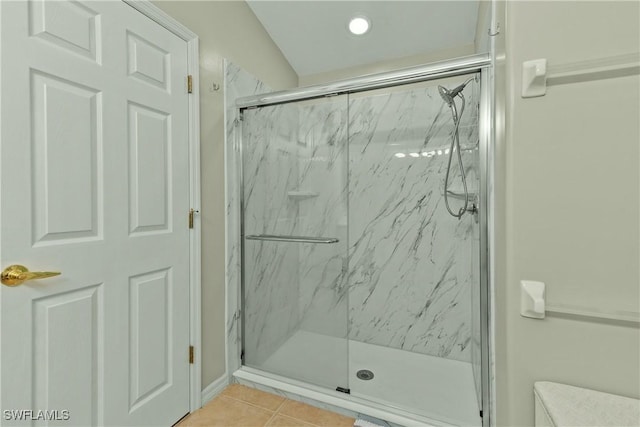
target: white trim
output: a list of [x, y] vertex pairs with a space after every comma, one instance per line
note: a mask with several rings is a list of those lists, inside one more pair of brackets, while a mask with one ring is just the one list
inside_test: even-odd
[[187, 42], [198, 38], [197, 34], [192, 31], [188, 28], [160, 9], [148, 0], [121, 0], [152, 20]]
[[229, 378], [225, 372], [222, 376], [215, 380], [204, 389], [201, 394], [202, 405], [204, 406], [224, 390], [229, 384]]
[[[190, 296], [191, 342], [194, 347], [194, 363], [191, 367], [191, 412], [195, 411], [202, 406], [201, 395], [202, 386], [201, 382], [202, 360], [201, 319], [201, 224], [200, 215], [194, 215], [194, 227], [191, 231], [191, 268], [190, 275], [191, 279]], [[192, 85], [193, 91], [190, 96], [189, 115], [189, 139], [191, 186], [190, 195], [191, 205], [194, 210], [201, 211], [200, 138], [199, 63], [199, 40], [196, 38], [188, 42], [188, 69], [193, 81]]]
[[[1, 109], [2, 104], [0, 101], [0, 163], [1, 165], [2, 153], [2, 121], [3, 115]], [[2, 99], [1, 95], [2, 93], [2, 69], [3, 71], [2, 62], [2, 46], [0, 42], [0, 99]], [[1, 198], [2, 200], [2, 184], [1, 173], [0, 176], [0, 208], [2, 207]], [[0, 4], [0, 34], [2, 34], [2, 7]], [[0, 245], [0, 266], [3, 265], [2, 250], [1, 252], [2, 245]], [[2, 387], [0, 384], [0, 405], [2, 405]], [[0, 371], [2, 366], [2, 352], [0, 351]], [[0, 420], [0, 427], [7, 424], [3, 422], [4, 416]], [[0, 332], [0, 350], [2, 349], [2, 335]], [[2, 292], [0, 292], [0, 307], [2, 307]], [[0, 331], [2, 331], [2, 316], [0, 316]], [[1, 224], [1, 216], [2, 209], [0, 209], [0, 224]], [[2, 234], [0, 226], [0, 237]]]
[[500, 31], [500, 25], [498, 13], [498, 7], [506, 7], [497, 0], [491, 0], [491, 21], [490, 25], [491, 33], [497, 35], [489, 37], [490, 54], [492, 65], [490, 72], [489, 86], [488, 90], [491, 115], [490, 139], [488, 144], [487, 177], [488, 216], [487, 220], [488, 254], [488, 264], [489, 274], [488, 281], [489, 291], [488, 306], [489, 318], [489, 396], [489, 427], [497, 426], [497, 403], [496, 371], [496, 318], [495, 314], [496, 300], [496, 271], [497, 271], [495, 250], [496, 246], [496, 226], [495, 222], [496, 206], [495, 186], [496, 182], [496, 149], [498, 129], [498, 121], [496, 105], [496, 83], [495, 79], [497, 63], [497, 53], [496, 40]]
[[[192, 76], [193, 84], [193, 90], [189, 97], [189, 121], [188, 125], [189, 141], [190, 183], [190, 207], [200, 212], [201, 198], [200, 179], [200, 130], [199, 67], [199, 40], [196, 34], [147, 0], [122, 0], [122, 1], [187, 42], [187, 61], [188, 73]], [[201, 344], [201, 223], [199, 214], [194, 216], [194, 227], [190, 232], [190, 345], [194, 346], [194, 362], [190, 367], [190, 411], [193, 412], [202, 406], [202, 397], [201, 374], [202, 369]]]

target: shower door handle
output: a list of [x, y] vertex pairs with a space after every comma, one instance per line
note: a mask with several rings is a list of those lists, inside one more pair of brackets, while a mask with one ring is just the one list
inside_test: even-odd
[[260, 235], [251, 235], [245, 236], [247, 240], [274, 241], [281, 242], [306, 243], [325, 244], [331, 244], [339, 242], [339, 238], [319, 237], [293, 236], [281, 235], [272, 235], [262, 234]]

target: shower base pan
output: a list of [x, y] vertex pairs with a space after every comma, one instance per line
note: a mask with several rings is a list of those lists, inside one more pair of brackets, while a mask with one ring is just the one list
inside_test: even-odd
[[[312, 384], [313, 379], [306, 378], [310, 383], [267, 372], [279, 372], [292, 377], [301, 372], [309, 376], [308, 366], [320, 367], [313, 371], [319, 375], [335, 376], [331, 365], [325, 362], [336, 357], [331, 348], [344, 345], [344, 340], [306, 331], [298, 331], [275, 352], [263, 365], [264, 370], [244, 366], [233, 375], [241, 383], [275, 393], [351, 416], [362, 413], [402, 426], [481, 426], [481, 420], [475, 394], [471, 367], [469, 363], [446, 359], [354, 341], [349, 341], [349, 381], [350, 395]], [[370, 370], [375, 376], [369, 380], [358, 379], [357, 372], [361, 370]]]

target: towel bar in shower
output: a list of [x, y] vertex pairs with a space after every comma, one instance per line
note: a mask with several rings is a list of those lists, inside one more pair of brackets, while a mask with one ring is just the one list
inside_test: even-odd
[[246, 239], [251, 240], [275, 241], [282, 242], [308, 243], [325, 244], [330, 244], [339, 242], [339, 239], [335, 238], [319, 237], [292, 236], [282, 235], [270, 235], [262, 234], [260, 235], [250, 235], [246, 236]]

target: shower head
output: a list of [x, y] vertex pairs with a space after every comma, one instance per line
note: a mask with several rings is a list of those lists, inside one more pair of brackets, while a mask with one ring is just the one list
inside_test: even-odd
[[438, 86], [438, 90], [440, 95], [446, 103], [450, 106], [454, 102], [454, 98], [465, 88], [469, 81], [468, 81], [452, 89], [448, 89], [442, 86]]
[[440, 95], [447, 104], [449, 105], [453, 102], [453, 98], [450, 93], [450, 91], [446, 88], [442, 86], [438, 86], [438, 91]]

